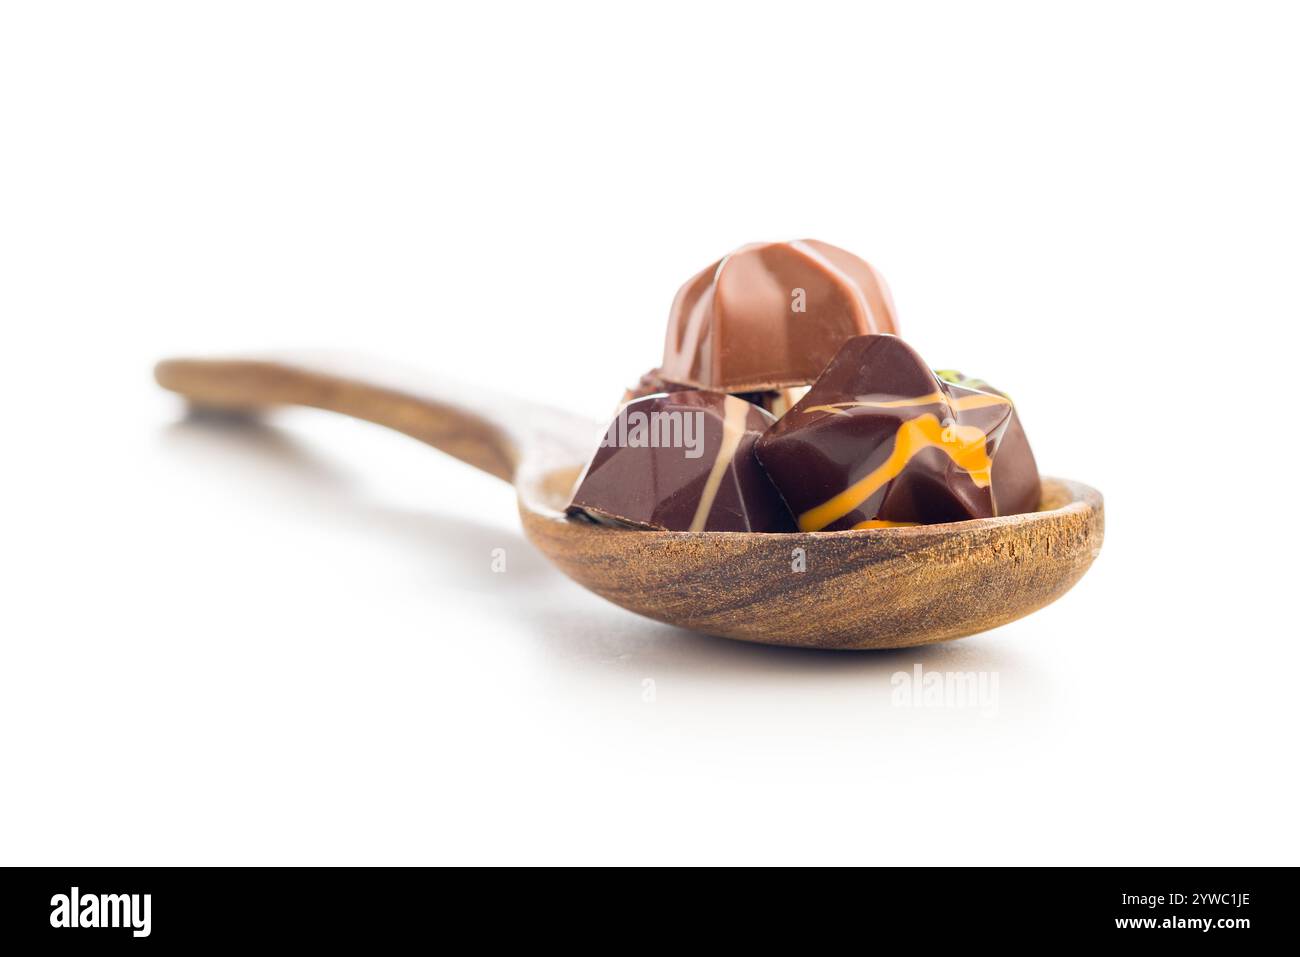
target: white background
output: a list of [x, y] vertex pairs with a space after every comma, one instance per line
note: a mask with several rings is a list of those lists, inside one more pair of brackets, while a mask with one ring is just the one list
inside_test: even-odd
[[[1284, 4], [815, 4], [611, 4], [13, 3], [0, 7], [0, 494], [0, 863], [15, 864], [524, 862], [1297, 863], [1296, 792], [1296, 272], [1300, 254], [1297, 25]], [[185, 423], [181, 403], [152, 386], [150, 366], [160, 356], [310, 346], [382, 355], [599, 417], [659, 355], [668, 306], [679, 283], [738, 243], [800, 237], [822, 238], [866, 256], [890, 279], [905, 336], [936, 366], [959, 366], [1014, 393], [1044, 472], [1089, 482], [1107, 495], [1108, 540], [1090, 575], [1053, 607], [994, 632], [924, 651], [836, 656], [740, 645], [645, 621], [582, 592], [521, 539], [509, 488], [411, 440], [315, 412], [287, 412], [251, 429]], [[999, 674], [997, 712], [892, 708], [889, 677], [915, 665]], [[507, 549], [507, 573], [489, 571], [496, 547]]]

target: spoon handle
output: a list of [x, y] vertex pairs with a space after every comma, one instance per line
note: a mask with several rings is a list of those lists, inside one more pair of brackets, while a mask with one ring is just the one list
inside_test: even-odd
[[594, 447], [590, 422], [540, 405], [488, 394], [478, 386], [460, 386], [399, 368], [346, 357], [305, 353], [249, 358], [163, 360], [154, 368], [159, 385], [182, 395], [198, 406], [238, 410], [284, 405], [306, 406], [340, 413], [397, 430], [508, 482], [514, 482], [525, 461], [567, 459], [578, 461]]

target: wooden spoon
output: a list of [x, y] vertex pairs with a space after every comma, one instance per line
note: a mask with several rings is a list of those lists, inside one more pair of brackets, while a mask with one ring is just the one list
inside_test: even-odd
[[598, 443], [602, 425], [523, 401], [487, 398], [480, 389], [439, 388], [436, 381], [328, 358], [306, 356], [227, 360], [173, 359], [157, 365], [156, 381], [200, 406], [237, 409], [296, 404], [334, 411], [396, 429], [515, 485], [525, 535], [555, 564], [578, 583], [622, 607], [660, 621], [709, 634], [762, 643], [822, 649], [888, 649], [946, 641], [1017, 620], [1061, 596], [1083, 575], [1102, 546], [1104, 525], [1102, 496], [1076, 482], [1045, 478], [1039, 512], [938, 525], [819, 533], [654, 532], [616, 529], [567, 518], [564, 513], [577, 476]]

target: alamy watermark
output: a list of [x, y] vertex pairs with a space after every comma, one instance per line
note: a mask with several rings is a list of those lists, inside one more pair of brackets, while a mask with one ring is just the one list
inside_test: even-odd
[[702, 410], [660, 410], [647, 412], [624, 407], [610, 425], [601, 441], [601, 447], [636, 448], [681, 448], [688, 459], [699, 459], [704, 453], [704, 414]]
[[68, 894], [56, 894], [51, 899], [50, 925], [55, 928], [117, 928], [130, 929], [133, 937], [149, 937], [151, 930], [151, 894], [106, 894], [83, 893], [78, 886], [73, 886]]
[[910, 672], [900, 671], [891, 675], [891, 704], [895, 707], [973, 709], [989, 714], [996, 713], [998, 706], [999, 672], [972, 672], [925, 671], [918, 662]]

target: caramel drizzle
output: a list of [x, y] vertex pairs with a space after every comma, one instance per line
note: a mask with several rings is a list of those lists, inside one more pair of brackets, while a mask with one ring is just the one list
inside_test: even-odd
[[799, 515], [799, 529], [804, 532], [819, 531], [854, 511], [886, 484], [901, 474], [912, 458], [928, 448], [937, 448], [968, 474], [977, 487], [984, 488], [990, 484], [992, 463], [987, 451], [987, 436], [981, 429], [970, 425], [951, 424], [945, 427], [933, 413], [926, 413], [902, 423], [896, 433], [894, 447], [888, 459], [867, 475], [824, 503]]
[[953, 411], [968, 411], [997, 405], [1010, 404], [1009, 400], [1004, 397], [983, 393], [953, 398], [937, 391], [923, 396], [893, 400], [879, 401], [855, 401], [813, 406], [802, 411], [807, 412], [821, 411], [839, 415], [847, 415], [848, 408], [875, 408], [888, 409], [940, 404], [946, 405]]
[[688, 531], [697, 532], [704, 530], [722, 481], [735, 456], [745, 432], [745, 425], [750, 403], [727, 394], [724, 401], [725, 412], [722, 425], [723, 433], [718, 451], [700, 498]]

